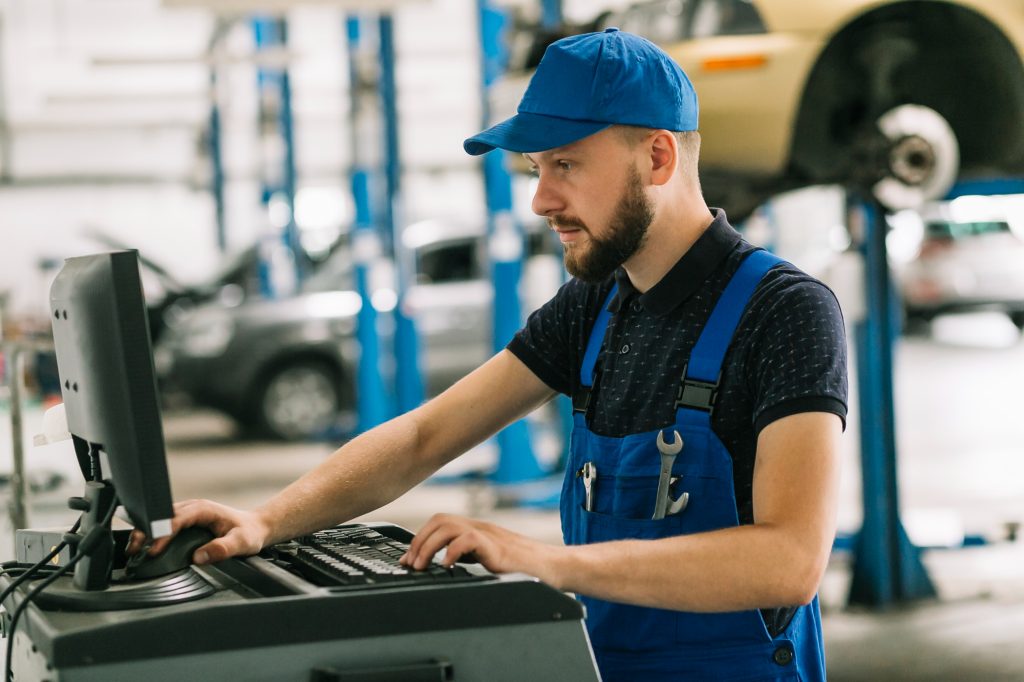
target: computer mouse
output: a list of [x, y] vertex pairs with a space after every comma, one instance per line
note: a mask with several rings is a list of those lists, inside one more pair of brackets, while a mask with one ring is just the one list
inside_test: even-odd
[[170, 542], [159, 555], [146, 557], [135, 564], [131, 563], [126, 568], [126, 573], [130, 578], [138, 580], [155, 578], [185, 569], [192, 564], [192, 556], [196, 549], [209, 542], [217, 536], [207, 528], [202, 526], [193, 526], [181, 530]]

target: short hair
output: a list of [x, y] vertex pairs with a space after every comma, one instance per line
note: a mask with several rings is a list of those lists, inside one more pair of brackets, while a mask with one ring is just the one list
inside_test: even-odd
[[[686, 176], [699, 186], [698, 167], [701, 138], [699, 132], [695, 131], [674, 131], [673, 134], [677, 140], [679, 151], [678, 168], [684, 172]], [[633, 147], [642, 141], [657, 129], [620, 124], [616, 126], [627, 145]]]

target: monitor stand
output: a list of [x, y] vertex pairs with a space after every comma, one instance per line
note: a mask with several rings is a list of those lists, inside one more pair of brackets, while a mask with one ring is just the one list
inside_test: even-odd
[[154, 607], [196, 600], [212, 595], [217, 589], [191, 568], [153, 579], [138, 581], [130, 580], [122, 569], [114, 570], [114, 540], [111, 524], [110, 505], [116, 503], [116, 493], [112, 485], [105, 481], [87, 481], [84, 497], [74, 497], [69, 500], [70, 507], [84, 512], [79, 534], [64, 536], [73, 547], [73, 556], [85, 552], [76, 564], [73, 578], [62, 577], [32, 599], [40, 608], [73, 611], [108, 611]]

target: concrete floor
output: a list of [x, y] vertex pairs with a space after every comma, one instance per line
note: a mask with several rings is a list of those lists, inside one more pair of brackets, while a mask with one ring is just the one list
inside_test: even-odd
[[[925, 563], [940, 595], [936, 600], [880, 612], [847, 607], [851, 557], [842, 551], [833, 554], [821, 591], [830, 680], [1024, 680], [1024, 558], [1024, 541], [1005, 542], [1008, 525], [1024, 521], [1024, 425], [1018, 388], [1024, 384], [1024, 343], [1003, 317], [980, 315], [938, 320], [929, 335], [903, 339], [897, 351], [896, 391], [902, 509], [908, 532], [921, 545], [959, 544], [964, 535], [986, 537], [990, 544], [964, 549], [935, 549], [925, 552]], [[240, 440], [230, 422], [210, 412], [165, 414], [166, 442], [175, 500], [204, 496], [239, 507], [254, 507], [329, 455], [334, 447], [326, 444], [284, 444]], [[546, 541], [561, 542], [557, 512], [502, 507], [493, 488], [479, 484], [427, 484], [367, 517], [417, 529], [432, 513], [445, 511], [485, 518]], [[855, 532], [861, 525], [856, 396], [851, 397], [852, 408], [844, 448], [844, 476], [840, 502], [840, 532]], [[33, 461], [64, 469], [71, 487], [33, 495], [30, 522], [34, 527], [70, 523], [63, 500], [76, 489], [75, 469], [65, 456], [42, 453]], [[486, 446], [468, 456], [467, 468], [486, 467], [495, 456]], [[10, 557], [9, 530], [0, 531], [0, 558]], [[0, 448], [11, 441], [1, 432]], [[28, 432], [39, 417], [28, 418]]]

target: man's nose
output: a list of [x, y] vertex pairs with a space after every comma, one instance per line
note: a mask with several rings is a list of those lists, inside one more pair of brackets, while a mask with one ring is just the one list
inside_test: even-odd
[[564, 201], [551, 182], [541, 177], [538, 182], [532, 202], [532, 210], [536, 215], [547, 217], [564, 211], [565, 208]]

